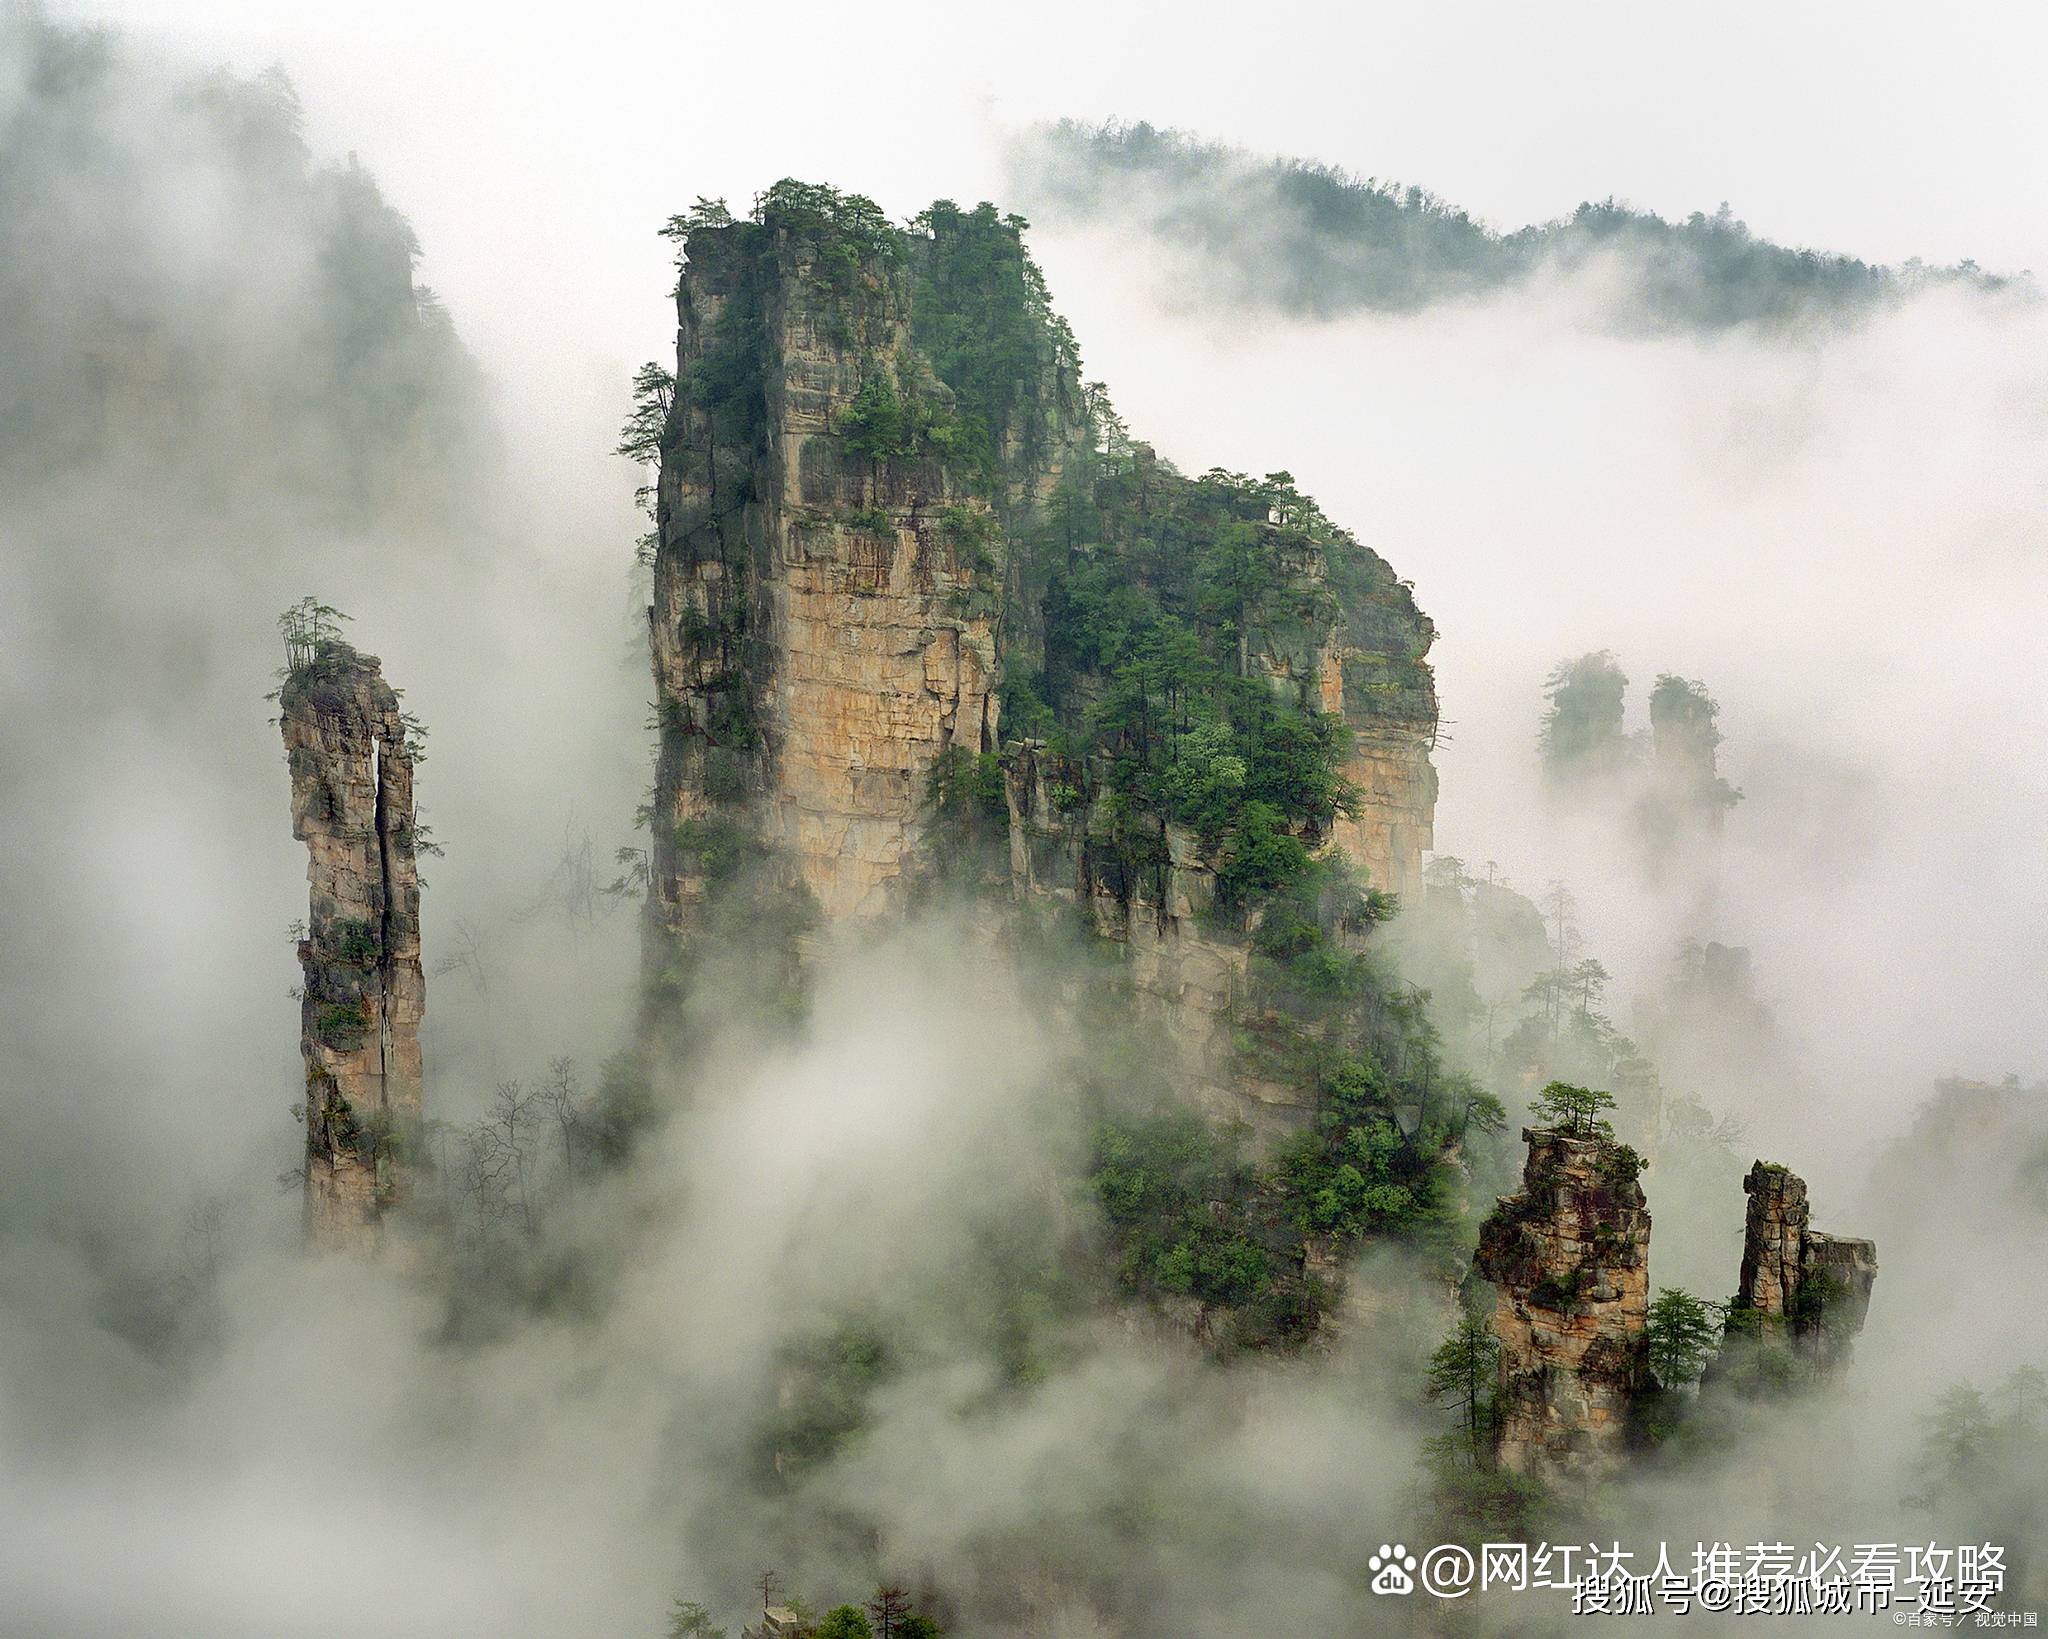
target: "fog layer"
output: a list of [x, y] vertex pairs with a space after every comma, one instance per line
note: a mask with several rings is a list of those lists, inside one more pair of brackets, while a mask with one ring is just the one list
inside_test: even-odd
[[[709, 1033], [663, 1082], [690, 1095], [609, 1184], [554, 1204], [546, 1249], [578, 1278], [470, 1326], [437, 1258], [408, 1271], [300, 1259], [294, 1199], [270, 1181], [296, 1160], [294, 966], [286, 932], [306, 893], [269, 706], [276, 611], [308, 592], [340, 606], [432, 732], [421, 803], [448, 855], [427, 867], [428, 1103], [453, 1123], [559, 1056], [587, 1078], [627, 1037], [635, 1001], [635, 917], [588, 890], [629, 828], [648, 771], [629, 468], [608, 453], [627, 393], [572, 339], [495, 354], [497, 407], [415, 276], [411, 233], [360, 167], [309, 150], [283, 82], [223, 81], [151, 45], [93, 42], [17, 16], [0, 25], [0, 348], [0, 609], [0, 897], [11, 936], [0, 956], [0, 1607], [20, 1630], [214, 1634], [655, 1632], [676, 1593], [738, 1618], [761, 1566], [836, 1600], [887, 1572], [945, 1588], [963, 1633], [1291, 1634], [1361, 1620], [1361, 1556], [1421, 1517], [1419, 1364], [1450, 1299], [1391, 1253], [1353, 1271], [1369, 1320], [1317, 1361], [1222, 1370], [1115, 1310], [1032, 1334], [1042, 1370], [1005, 1376], [1002, 1295], [1052, 1282], [1093, 1223], [1075, 1172], [1077, 1042], [946, 919], [820, 956], [811, 1018], [790, 1037]], [[1946, 1072], [2040, 1080], [2048, 787], [2038, 669], [2048, 334], [2037, 305], [1966, 284], [1916, 291], [1826, 333], [1613, 334], [1631, 270], [1598, 260], [1411, 313], [1300, 323], [1160, 300], [1154, 236], [1068, 225], [1033, 240], [1059, 305], [1134, 428], [1184, 468], [1284, 469], [1406, 574], [1441, 631], [1438, 848], [1537, 891], [1566, 880], [1620, 1005], [1657, 995], [1680, 937], [1745, 945], [1784, 1041], [1708, 1043], [1673, 1085], [1747, 1121], [1746, 1146], [1812, 1177], [1822, 1227], [1877, 1237], [1884, 1269], [1849, 1399], [1798, 1427], [1766, 1420], [1708, 1483], [1644, 1486], [1640, 1517], [1678, 1536], [1965, 1529], [1968, 1517], [1908, 1511], [1917, 1414], [1944, 1385], [2042, 1359], [2038, 1212], [2010, 1155], [1957, 1151], [1924, 1177], [1886, 1148]], [[1723, 774], [1744, 793], [1720, 838], [1646, 881], [1614, 815], [1546, 811], [1533, 752], [1543, 678], [1555, 660], [1611, 647], [1643, 692], [1661, 670], [1705, 680], [1722, 703]], [[892, 1339], [862, 1433], [803, 1472], [762, 1476], [784, 1386], [853, 1327]], [[951, 90], [917, 143], [863, 130], [907, 208], [959, 182], [1001, 186]], [[686, 155], [639, 232], [698, 193], [774, 180], [736, 135], [700, 184]], [[459, 252], [475, 289], [525, 290], [503, 240]], [[513, 293], [477, 327], [528, 336], [560, 318]], [[1741, 1215], [1739, 1193], [1664, 1210], [1659, 1235]], [[646, 333], [669, 327], [658, 261], [649, 260]]]

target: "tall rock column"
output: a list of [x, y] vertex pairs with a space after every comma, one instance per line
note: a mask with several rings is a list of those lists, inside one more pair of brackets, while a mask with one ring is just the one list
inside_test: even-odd
[[1740, 1285], [1728, 1315], [1731, 1340], [1748, 1340], [1749, 1356], [1732, 1362], [1738, 1381], [1771, 1383], [1799, 1375], [1802, 1356], [1807, 1375], [1824, 1376], [1845, 1365], [1853, 1338], [1863, 1328], [1877, 1272], [1874, 1242], [1833, 1236], [1810, 1229], [1807, 1185], [1782, 1165], [1757, 1160], [1743, 1182], [1748, 1201]]
[[1744, 1246], [1736, 1308], [1780, 1318], [1789, 1314], [1799, 1289], [1803, 1248], [1809, 1215], [1806, 1183], [1783, 1166], [1757, 1161], [1743, 1182], [1747, 1202]]
[[1529, 1148], [1521, 1191], [1503, 1198], [1482, 1227], [1474, 1268], [1497, 1289], [1493, 1329], [1501, 1347], [1496, 1413], [1498, 1460], [1510, 1471], [1549, 1479], [1594, 1480], [1621, 1466], [1631, 1401], [1644, 1382], [1647, 1343], [1649, 1214], [1637, 1178], [1640, 1161], [1633, 1151], [1605, 1136], [1575, 1136], [1551, 1127], [1523, 1129]]
[[[1242, 1025], [1254, 989], [1248, 933], [1213, 910], [1230, 813], [1247, 806], [1245, 751], [1264, 713], [1257, 687], [1225, 695], [1211, 668], [1267, 690], [1275, 717], [1343, 743], [1343, 811], [1283, 817], [1312, 852], [1333, 843], [1374, 889], [1413, 892], [1432, 836], [1437, 698], [1427, 657], [1436, 632], [1395, 570], [1274, 473], [1263, 484], [1223, 471], [1189, 479], [1128, 433], [1082, 376], [1072, 336], [1054, 314], [1015, 220], [941, 201], [900, 229], [867, 200], [785, 179], [741, 222], [708, 207], [682, 220], [676, 368], [648, 375], [631, 448], [659, 458], [649, 620], [658, 738], [647, 866], [650, 994], [674, 996], [700, 957], [739, 942], [696, 939], [713, 926], [768, 930], [794, 972], [802, 947], [785, 930], [892, 915], [928, 892], [965, 891], [996, 916], [1005, 904], [1074, 904], [1097, 936], [1122, 946], [1140, 1010], [1165, 1022], [1201, 1105], [1271, 1136], [1310, 1124], [1316, 1098], [1300, 1077], [1254, 1067]], [[1197, 830], [1153, 784], [1166, 766], [1215, 785], [1210, 822]], [[1101, 728], [1103, 703], [1139, 673], [1144, 704], [1132, 722]], [[1132, 665], [1140, 643], [1172, 630], [1170, 676]], [[1187, 752], [1174, 749], [1203, 727], [1229, 738]], [[1153, 765], [1136, 796], [1121, 783], [1136, 764]]]
[[375, 1245], [383, 1213], [403, 1194], [403, 1146], [420, 1117], [422, 1070], [418, 1031], [424, 1008], [412, 753], [397, 696], [382, 677], [378, 660], [330, 637], [288, 643], [288, 671], [278, 699], [292, 787], [292, 833], [309, 847], [309, 912], [298, 954], [303, 968], [302, 1049], [305, 1067], [305, 1213], [310, 1241], [322, 1249], [360, 1249]]
[[910, 344], [911, 278], [896, 238], [827, 225], [784, 208], [764, 220], [692, 232], [678, 290], [678, 386], [663, 445], [650, 628], [660, 727], [654, 806], [652, 915], [667, 932], [682, 931], [707, 884], [684, 827], [742, 822], [830, 918], [886, 909], [926, 807], [929, 773], [942, 750], [993, 751], [996, 739], [997, 530], [989, 507], [964, 485], [960, 471], [904, 431], [914, 410], [951, 402]]

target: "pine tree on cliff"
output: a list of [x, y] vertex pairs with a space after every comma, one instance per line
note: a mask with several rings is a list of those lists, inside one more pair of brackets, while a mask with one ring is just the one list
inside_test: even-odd
[[1612, 1139], [1612, 1125], [1600, 1113], [1615, 1108], [1617, 1103], [1611, 1093], [1576, 1086], [1560, 1081], [1551, 1081], [1532, 1102], [1531, 1110], [1543, 1124], [1553, 1126], [1570, 1137]]
[[1426, 1375], [1430, 1397], [1451, 1407], [1460, 1415], [1464, 1443], [1473, 1462], [1480, 1462], [1491, 1449], [1494, 1432], [1493, 1387], [1498, 1375], [1501, 1347], [1487, 1318], [1468, 1310], [1462, 1313], [1458, 1324], [1433, 1353]]
[[1675, 1390], [1699, 1379], [1718, 1346], [1724, 1329], [1725, 1306], [1699, 1299], [1684, 1288], [1664, 1288], [1649, 1307], [1646, 1326], [1650, 1367], [1661, 1387]]

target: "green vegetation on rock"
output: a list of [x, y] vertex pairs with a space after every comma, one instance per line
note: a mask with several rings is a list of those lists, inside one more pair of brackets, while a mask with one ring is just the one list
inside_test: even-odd
[[656, 367], [643, 372], [621, 449], [664, 463], [656, 521], [685, 606], [675, 611], [691, 679], [661, 721], [659, 790], [691, 792], [696, 817], [654, 837], [649, 870], [688, 900], [691, 935], [663, 984], [679, 997], [718, 928], [756, 946], [792, 873], [757, 838], [775, 645], [763, 633], [751, 508], [764, 470], [767, 411], [788, 336], [818, 339], [834, 384], [824, 437], [804, 447], [816, 483], [781, 499], [792, 532], [853, 531], [919, 547], [916, 575], [934, 563], [954, 577], [942, 606], [994, 649], [1000, 734], [940, 751], [925, 776], [919, 891], [966, 892], [1009, 912], [1014, 849], [1042, 846], [1076, 882], [1076, 905], [1120, 907], [1124, 918], [1163, 914], [1173, 880], [1191, 885], [1190, 930], [1251, 951], [1250, 983], [1230, 1028], [1242, 1070], [1309, 1113], [1304, 1133], [1260, 1147], [1190, 1114], [1142, 1115], [1105, 1101], [1089, 1174], [1124, 1288], [1220, 1315], [1228, 1342], [1285, 1346], [1310, 1335], [1332, 1291], [1308, 1266], [1371, 1234], [1441, 1240], [1458, 1213], [1447, 1159], [1488, 1102], [1445, 1068], [1421, 1005], [1372, 942], [1395, 906], [1384, 885], [1358, 882], [1334, 840], [1355, 811], [1351, 717], [1419, 736], [1434, 728], [1428, 623], [1386, 564], [1328, 518], [1287, 472], [1184, 474], [1130, 437], [1100, 387], [1082, 384], [1077, 350], [1025, 245], [1023, 219], [941, 200], [898, 229], [862, 197], [786, 181], [763, 194], [744, 221], [709, 201], [669, 225], [690, 260], [680, 306], [697, 359], [671, 389]]

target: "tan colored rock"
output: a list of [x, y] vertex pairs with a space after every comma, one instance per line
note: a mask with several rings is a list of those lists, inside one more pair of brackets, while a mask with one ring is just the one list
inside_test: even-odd
[[[1807, 1185], [1782, 1165], [1757, 1160], [1743, 1182], [1748, 1201], [1740, 1284], [1731, 1311], [1730, 1326], [1738, 1351], [1783, 1351], [1803, 1364], [1807, 1376], [1827, 1377], [1843, 1367], [1867, 1314], [1877, 1272], [1874, 1242], [1828, 1235], [1810, 1229]], [[1755, 1360], [1733, 1362], [1738, 1382], [1783, 1382], [1787, 1371], [1757, 1371]]]
[[292, 834], [308, 845], [310, 896], [305, 938], [300, 944], [306, 1124], [305, 1217], [311, 1244], [323, 1249], [364, 1250], [375, 1245], [384, 1213], [404, 1192], [401, 1150], [420, 1117], [422, 1069], [418, 1032], [424, 1010], [412, 755], [397, 696], [382, 678], [378, 660], [330, 638], [296, 651], [278, 698], [292, 789]]
[[[911, 342], [914, 269], [885, 257], [825, 266], [802, 233], [753, 221], [691, 232], [678, 292], [678, 384], [662, 453], [650, 631], [661, 737], [652, 810], [650, 921], [659, 963], [708, 891], [683, 829], [697, 822], [736, 825], [769, 847], [774, 870], [832, 919], [882, 915], [901, 904], [917, 859], [934, 763], [947, 750], [1002, 756], [1010, 813], [1010, 884], [1016, 897], [1067, 900], [1122, 949], [1141, 1008], [1167, 1025], [1197, 1103], [1269, 1133], [1297, 1127], [1309, 1116], [1296, 1091], [1253, 1083], [1236, 1067], [1232, 1033], [1247, 997], [1247, 943], [1209, 923], [1215, 875], [1190, 835], [1164, 828], [1157, 867], [1133, 872], [1104, 845], [1104, 818], [1058, 806], [1040, 745], [1003, 741], [997, 698], [1005, 655], [1028, 651], [1032, 634], [1000, 629], [1008, 546], [970, 474], [936, 456], [872, 459], [846, 430], [865, 383], [911, 383], [932, 403], [949, 397]], [[1346, 717], [1355, 737], [1346, 769], [1360, 800], [1331, 836], [1375, 889], [1415, 891], [1434, 816], [1436, 699], [1424, 657], [1435, 633], [1391, 568], [1355, 541], [1337, 562], [1274, 519], [1289, 576], [1319, 613], [1286, 631], [1243, 633], [1244, 670]], [[1054, 356], [1028, 424], [1000, 429], [1011, 509], [1050, 493], [1085, 419], [1073, 361]], [[959, 539], [961, 518], [988, 520], [989, 551]], [[725, 399], [705, 385], [734, 374], [757, 385]]]
[[1521, 1191], [1503, 1198], [1481, 1228], [1475, 1268], [1496, 1290], [1493, 1329], [1501, 1350], [1496, 1408], [1498, 1458], [1504, 1468], [1550, 1481], [1592, 1482], [1613, 1473], [1624, 1461], [1631, 1403], [1644, 1384], [1647, 1348], [1649, 1218], [1632, 1151], [1604, 1137], [1575, 1137], [1550, 1127], [1523, 1129], [1529, 1147]]
[[1744, 1248], [1736, 1306], [1780, 1319], [1790, 1312], [1798, 1291], [1809, 1213], [1806, 1183], [1782, 1167], [1758, 1160], [1743, 1181], [1747, 1201]]
[[1417, 893], [1421, 887], [1423, 853], [1433, 847], [1433, 818], [1438, 779], [1430, 757], [1434, 731], [1393, 730], [1353, 718], [1354, 743], [1343, 772], [1361, 794], [1356, 816], [1339, 816], [1333, 839], [1363, 871], [1369, 884], [1406, 897]]
[[[752, 824], [829, 917], [877, 914], [890, 906], [918, 830], [933, 762], [943, 748], [995, 749], [995, 594], [940, 517], [950, 507], [985, 513], [936, 460], [868, 460], [836, 431], [866, 380], [918, 369], [908, 345], [908, 275], [899, 266], [867, 269], [848, 298], [819, 278], [802, 243], [781, 235], [766, 243], [750, 238], [697, 234], [678, 294], [680, 393], [658, 495], [664, 521], [649, 620], [664, 741], [657, 769], [653, 901], [658, 924], [680, 933], [700, 891], [669, 835], [737, 787], [752, 799]], [[759, 447], [723, 448], [719, 411], [686, 386], [706, 358], [742, 343], [733, 330], [744, 323], [761, 370], [765, 419]]]

